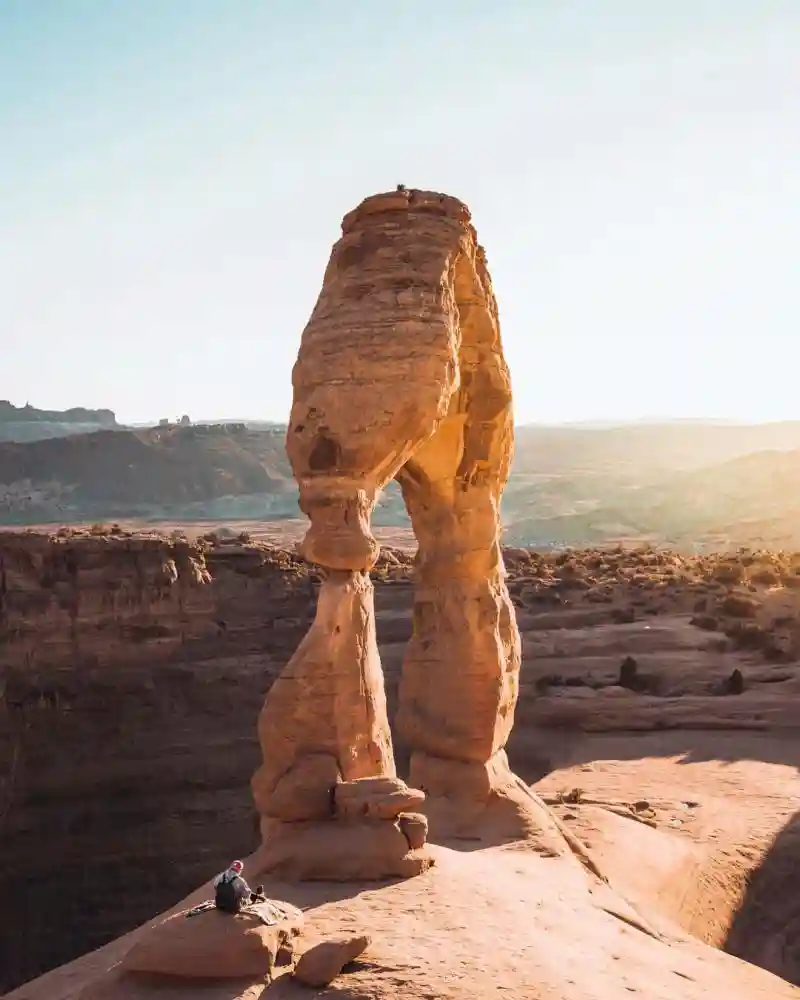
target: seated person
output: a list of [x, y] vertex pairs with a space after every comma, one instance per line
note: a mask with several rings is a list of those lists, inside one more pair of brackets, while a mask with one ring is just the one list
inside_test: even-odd
[[247, 904], [265, 900], [262, 886], [258, 886], [256, 892], [252, 891], [242, 875], [243, 863], [235, 859], [228, 868], [214, 879], [215, 899], [216, 908], [224, 912], [234, 914], [239, 913]]

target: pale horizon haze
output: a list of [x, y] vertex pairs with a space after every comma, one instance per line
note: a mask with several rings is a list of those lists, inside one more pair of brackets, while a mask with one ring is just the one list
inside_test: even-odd
[[291, 400], [290, 371], [343, 215], [369, 194], [403, 185], [445, 191], [468, 202], [492, 272], [519, 423], [698, 416], [758, 421], [800, 418], [798, 327], [800, 320], [800, 136], [796, 108], [800, 86], [800, 2], [794, 0], [449, 0], [384, 3], [368, 0], [0, 0], [0, 397], [45, 408], [110, 407], [124, 423], [178, 416], [286, 420]]

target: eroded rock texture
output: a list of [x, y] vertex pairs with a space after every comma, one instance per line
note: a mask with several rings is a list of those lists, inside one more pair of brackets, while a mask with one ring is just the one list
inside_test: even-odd
[[379, 552], [368, 522], [377, 494], [436, 430], [459, 387], [460, 316], [455, 296], [457, 269], [477, 253], [466, 207], [455, 199], [429, 192], [400, 191], [368, 198], [342, 221], [343, 236], [333, 249], [317, 304], [305, 329], [293, 373], [294, 399], [287, 438], [287, 451], [300, 488], [300, 505], [312, 521], [302, 552], [311, 561], [336, 569], [368, 570]]
[[259, 718], [259, 737], [265, 761], [253, 777], [252, 788], [263, 839], [260, 866], [263, 871], [280, 871], [283, 877], [301, 879], [377, 879], [418, 874], [431, 865], [419, 837], [407, 834], [401, 824], [404, 808], [414, 809], [425, 797], [396, 777], [383, 676], [377, 645], [373, 586], [366, 572], [332, 570], [320, 589], [315, 621], [269, 692]]
[[300, 501], [312, 524], [301, 548], [306, 558], [338, 571], [365, 572], [374, 563], [378, 550], [369, 521], [378, 494], [392, 478], [399, 480], [419, 544], [413, 635], [404, 666], [397, 723], [399, 733], [411, 750], [411, 781], [449, 802], [450, 833], [458, 832], [454, 815], [469, 823], [498, 797], [513, 806], [498, 818], [517, 832], [519, 813], [544, 812], [509, 770], [504, 751], [512, 726], [519, 685], [520, 641], [499, 544], [499, 507], [514, 448], [511, 381], [501, 346], [497, 306], [485, 260], [466, 206], [452, 197], [431, 192], [402, 190], [369, 198], [343, 220], [343, 235], [333, 250], [319, 298], [303, 336], [293, 375], [294, 399], [286, 446], [300, 489]]
[[[322, 809], [326, 790], [343, 779], [395, 778], [368, 574], [379, 553], [369, 522], [379, 491], [399, 474], [431, 554], [430, 585], [454, 564], [466, 574], [466, 585], [451, 592], [433, 614], [452, 612], [451, 603], [465, 605], [448, 622], [451, 632], [468, 627], [456, 650], [477, 661], [477, 672], [470, 673], [465, 705], [478, 716], [467, 759], [485, 761], [504, 743], [510, 727], [519, 665], [519, 640], [501, 576], [502, 563], [497, 542], [499, 493], [507, 475], [512, 437], [508, 372], [501, 354], [493, 295], [465, 205], [436, 193], [403, 190], [367, 199], [343, 220], [341, 240], [334, 246], [319, 299], [304, 332], [293, 376], [294, 397], [286, 448], [311, 525], [301, 549], [304, 556], [328, 569], [316, 622], [265, 703], [259, 728], [265, 763], [254, 778], [253, 789], [262, 824], [268, 865], [287, 867], [300, 877], [336, 877], [333, 852], [316, 859], [316, 831], [286, 828], [286, 823], [323, 822], [326, 816], [299, 817], [280, 789], [302, 785], [304, 800]], [[341, 823], [335, 836], [353, 856], [367, 857], [365, 833], [388, 846], [361, 877], [413, 873], [403, 852], [393, 865], [394, 844], [415, 851], [399, 822], [400, 814], [354, 818], [338, 809], [333, 790], [331, 816]], [[429, 723], [438, 728], [447, 685], [459, 680], [451, 671], [446, 674]], [[434, 621], [420, 639], [420, 671], [426, 671]], [[467, 505], [453, 499], [463, 480], [472, 491]], [[455, 546], [445, 562], [435, 557], [437, 542]], [[487, 619], [503, 648], [483, 639]], [[431, 653], [437, 665], [447, 651], [441, 645]], [[411, 697], [409, 717], [421, 718]], [[320, 752], [331, 757], [329, 768], [320, 759]]]
[[[383, 680], [376, 638], [373, 586], [367, 574], [333, 572], [320, 589], [315, 621], [287, 666], [276, 680], [259, 717], [259, 739], [268, 750], [264, 763], [253, 778], [253, 793], [260, 815], [288, 821], [324, 819], [331, 814], [331, 794], [327, 791], [340, 781], [395, 773]], [[309, 741], [313, 741], [313, 753], [309, 753]]]

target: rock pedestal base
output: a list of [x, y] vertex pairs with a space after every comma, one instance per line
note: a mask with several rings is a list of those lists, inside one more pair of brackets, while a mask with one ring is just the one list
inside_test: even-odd
[[332, 789], [330, 819], [301, 822], [285, 822], [265, 818], [262, 822], [263, 847], [259, 855], [258, 868], [265, 873], [272, 873], [286, 880], [367, 881], [416, 876], [430, 868], [434, 861], [426, 846], [427, 819], [419, 810], [424, 803], [425, 795], [396, 778], [378, 777], [337, 783]]
[[487, 763], [468, 762], [442, 758], [419, 752], [411, 756], [410, 778], [414, 783], [424, 789], [426, 797], [423, 809], [437, 842], [443, 844], [461, 841], [484, 841], [488, 844], [525, 840], [545, 856], [564, 856], [571, 853], [557, 822], [549, 809], [510, 768], [505, 751], [496, 752]]

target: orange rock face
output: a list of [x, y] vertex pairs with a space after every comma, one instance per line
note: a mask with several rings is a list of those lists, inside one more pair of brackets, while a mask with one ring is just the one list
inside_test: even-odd
[[287, 437], [287, 451], [300, 488], [300, 504], [312, 523], [302, 551], [309, 560], [336, 569], [368, 570], [379, 551], [368, 522], [378, 493], [440, 425], [460, 384], [459, 353], [462, 329], [456, 294], [459, 269], [471, 270], [477, 250], [467, 208], [458, 200], [432, 192], [400, 191], [368, 198], [342, 221], [343, 235], [333, 249], [318, 301], [304, 331], [293, 375], [294, 398]]
[[[435, 787], [440, 800], [466, 795], [471, 818], [495, 797], [523, 799], [522, 810], [540, 808], [509, 771], [503, 750], [510, 734], [518, 692], [520, 641], [499, 544], [501, 493], [507, 481], [513, 449], [512, 398], [509, 371], [502, 352], [497, 307], [484, 257], [466, 207], [454, 198], [431, 192], [401, 190], [368, 198], [342, 221], [343, 236], [333, 249], [317, 304], [303, 333], [293, 377], [294, 397], [286, 447], [300, 490], [300, 504], [312, 523], [300, 549], [306, 558], [329, 569], [315, 624], [265, 702], [259, 727], [265, 762], [252, 783], [267, 840], [277, 821], [298, 820], [302, 811], [287, 805], [286, 787], [301, 787], [304, 801], [325, 802], [322, 774], [345, 780], [394, 775], [368, 572], [379, 554], [369, 521], [379, 492], [392, 478], [399, 480], [419, 545], [413, 633], [403, 670], [397, 725], [411, 751], [412, 784]], [[469, 787], [487, 789], [475, 798], [462, 781], [464, 762], [484, 776]], [[316, 758], [312, 768], [308, 754], [328, 753], [331, 767]], [[410, 795], [408, 809], [417, 812], [423, 799]]]
[[[286, 814], [294, 796], [273, 794], [290, 781], [290, 773], [306, 789], [318, 789], [322, 780], [329, 789], [339, 781], [395, 773], [382, 672], [376, 639], [372, 583], [364, 573], [334, 573], [322, 584], [314, 623], [289, 663], [274, 683], [259, 718], [259, 735], [266, 761], [253, 778], [254, 797], [260, 813], [276, 819], [325, 818], [331, 812], [330, 796], [323, 796], [324, 812], [301, 817]], [[322, 774], [321, 754], [330, 760], [329, 773]]]

